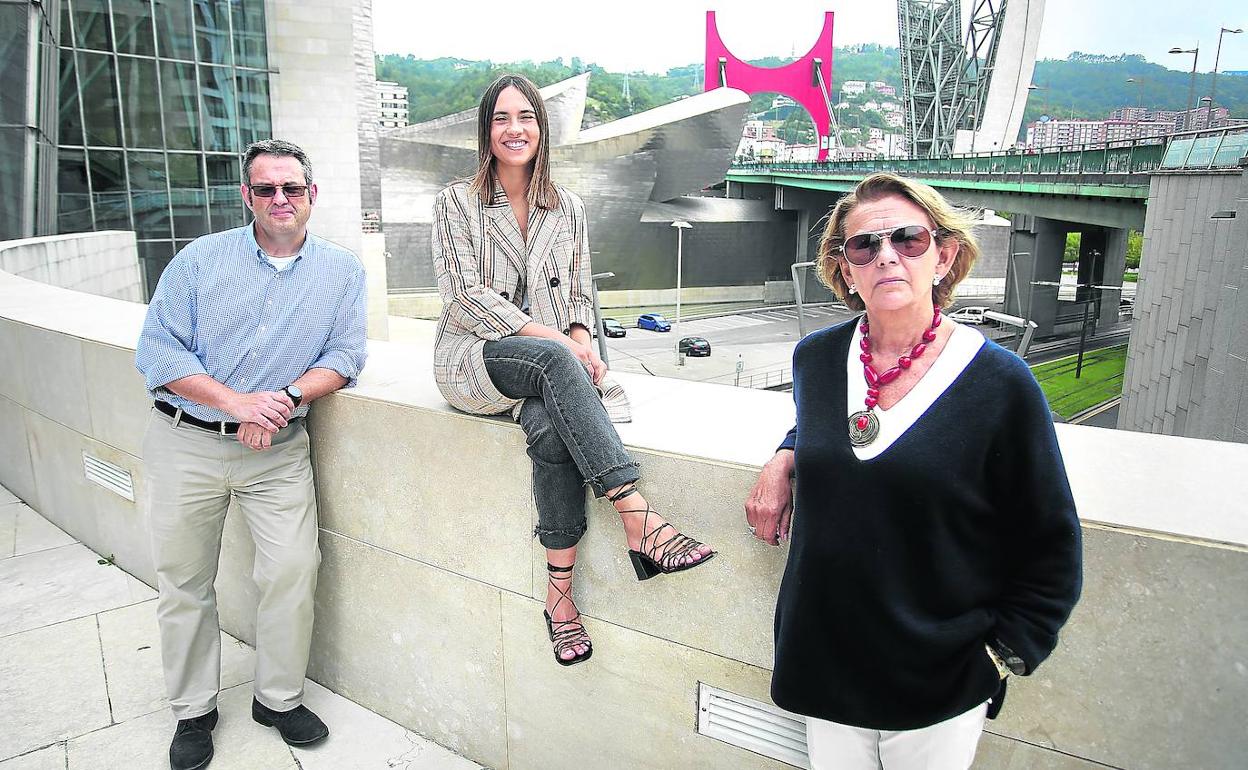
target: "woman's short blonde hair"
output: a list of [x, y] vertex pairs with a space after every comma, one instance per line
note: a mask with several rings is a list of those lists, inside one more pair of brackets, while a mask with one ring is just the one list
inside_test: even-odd
[[839, 200], [832, 210], [819, 244], [817, 269], [820, 280], [826, 285], [852, 310], [860, 311], [866, 308], [861, 298], [849, 292], [840, 250], [845, 236], [844, 228], [847, 217], [861, 203], [878, 201], [889, 196], [897, 196], [909, 201], [925, 211], [933, 223], [937, 246], [943, 245], [953, 238], [960, 246], [952, 265], [939, 284], [932, 288], [933, 303], [943, 308], [951, 304], [957, 284], [968, 274], [981, 251], [972, 231], [977, 218], [976, 212], [955, 207], [928, 185], [887, 173], [875, 173], [863, 179], [852, 192]]

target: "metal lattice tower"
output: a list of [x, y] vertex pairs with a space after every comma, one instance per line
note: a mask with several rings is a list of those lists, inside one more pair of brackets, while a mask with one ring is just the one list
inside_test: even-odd
[[982, 123], [985, 104], [998, 49], [999, 31], [1007, 0], [975, 0], [964, 39], [960, 0], [897, 0], [906, 137], [911, 157], [934, 157], [954, 153], [958, 129], [976, 131]]
[[[996, 62], [1000, 39], [999, 24], [1003, 17], [1007, 0], [976, 0], [968, 27], [966, 61], [962, 71], [962, 87], [957, 90], [964, 95], [960, 105], [961, 109], [958, 119], [958, 127], [978, 132], [982, 124], [988, 92]], [[972, 152], [976, 149], [972, 140]]]

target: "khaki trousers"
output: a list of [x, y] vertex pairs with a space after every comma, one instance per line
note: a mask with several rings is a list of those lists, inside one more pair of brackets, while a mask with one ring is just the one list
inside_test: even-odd
[[225, 515], [233, 495], [255, 541], [254, 580], [260, 592], [256, 631], [257, 658], [254, 685], [256, 698], [268, 708], [285, 712], [301, 704], [313, 623], [313, 605], [319, 561], [317, 513], [307, 433], [302, 420], [296, 420], [273, 437], [273, 447], [259, 453], [239, 443], [235, 436], [219, 435], [187, 424], [174, 425], [174, 419], [152, 408], [142, 447], [148, 490], [148, 512], [159, 595], [158, 609], [163, 665], [169, 701], [176, 719], [189, 719], [212, 711], [220, 688], [220, 635], [215, 589]]

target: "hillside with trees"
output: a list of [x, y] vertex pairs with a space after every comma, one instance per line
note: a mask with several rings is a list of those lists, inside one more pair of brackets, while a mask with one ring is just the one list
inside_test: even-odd
[[[390, 54], [377, 57], [377, 77], [409, 87], [410, 122], [420, 122], [472, 107], [488, 83], [503, 72], [521, 72], [543, 86], [587, 71], [591, 72], [585, 123], [589, 126], [624, 117], [703, 90], [703, 64], [675, 67], [662, 74], [610, 72], [580, 59], [499, 63], [446, 58], [428, 60]], [[1115, 108], [1140, 104], [1151, 109], [1180, 110], [1186, 108], [1190, 73], [1148, 62], [1138, 55], [1103, 56], [1074, 53], [1064, 60], [1038, 60], [1023, 125], [1047, 113], [1055, 117], [1103, 119]], [[833, 101], [837, 101], [840, 84], [848, 80], [884, 81], [901, 91], [898, 49], [876, 45], [836, 47], [833, 59]], [[1228, 107], [1234, 117], [1248, 117], [1248, 77], [1221, 73], [1217, 80], [1217, 104]], [[812, 129], [809, 120], [798, 107], [793, 114], [774, 116], [791, 124], [794, 131]], [[1210, 92], [1213, 80], [1208, 72], [1196, 75], [1194, 102]], [[770, 110], [773, 96], [761, 94], [753, 97], [752, 113]], [[772, 57], [753, 62], [761, 66], [779, 66], [793, 59]], [[861, 125], [875, 125], [874, 119], [864, 114]], [[1174, 56], [1177, 65], [1186, 57]], [[627, 80], [629, 97], [623, 92]]]
[[[1027, 106], [1024, 122], [1033, 121], [1046, 112], [1056, 118], [1103, 119], [1111, 110], [1125, 106], [1143, 106], [1150, 109], [1181, 110], [1186, 108], [1191, 78], [1190, 71], [1173, 70], [1147, 61], [1140, 55], [1101, 56], [1075, 52], [1064, 60], [1041, 60], [1037, 62], [1032, 83], [1039, 87], [1033, 90]], [[1217, 104], [1228, 108], [1233, 117], [1248, 117], [1248, 77], [1219, 73], [1217, 80]], [[1192, 106], [1197, 108], [1200, 97], [1211, 94], [1212, 80], [1211, 72], [1197, 72]], [[1172, 56], [1176, 64], [1192, 61], [1189, 56]]]

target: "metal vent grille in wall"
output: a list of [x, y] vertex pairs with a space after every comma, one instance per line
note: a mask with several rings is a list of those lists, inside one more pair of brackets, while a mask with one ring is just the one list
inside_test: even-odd
[[702, 734], [797, 767], [809, 769], [804, 719], [770, 704], [760, 702], [699, 682], [698, 712], [698, 732]]
[[130, 472], [123, 468], [107, 461], [92, 456], [84, 452], [83, 457], [84, 470], [87, 480], [99, 485], [132, 502], [135, 500], [133, 482]]

